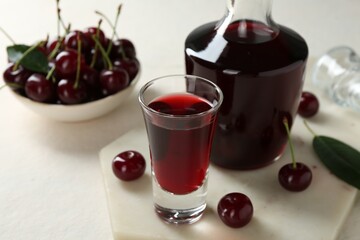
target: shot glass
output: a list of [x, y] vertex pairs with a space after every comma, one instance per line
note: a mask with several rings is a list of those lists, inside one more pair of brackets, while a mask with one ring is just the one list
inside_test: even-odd
[[223, 95], [219, 87], [210, 81], [200, 77], [188, 75], [170, 75], [151, 80], [140, 89], [139, 99], [145, 122], [149, 144], [152, 173], [153, 197], [155, 211], [160, 218], [166, 222], [176, 224], [193, 223], [200, 219], [206, 207], [207, 184], [210, 153], [215, 126], [217, 112], [223, 100]]

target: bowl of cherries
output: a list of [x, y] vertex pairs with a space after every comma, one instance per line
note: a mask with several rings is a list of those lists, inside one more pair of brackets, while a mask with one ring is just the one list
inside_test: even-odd
[[120, 5], [114, 26], [109, 22], [113, 29], [113, 34], [109, 39], [101, 29], [101, 19], [97, 26], [88, 27], [82, 30], [72, 30], [64, 24], [58, 7], [58, 18], [65, 32], [52, 39], [47, 38], [32, 45], [17, 44], [7, 47], [7, 51], [9, 64], [3, 73], [4, 82], [11, 90], [16, 99], [34, 112], [51, 119], [70, 122], [89, 120], [107, 114], [119, 106], [132, 92], [140, 74], [140, 64], [136, 56], [136, 52], [133, 42], [128, 39], [118, 37], [115, 29], [121, 7]]

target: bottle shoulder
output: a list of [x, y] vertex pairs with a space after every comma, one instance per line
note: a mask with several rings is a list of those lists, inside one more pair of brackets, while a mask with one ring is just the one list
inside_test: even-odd
[[298, 61], [306, 61], [308, 54], [308, 47], [305, 40], [295, 31], [285, 26], [279, 25], [279, 30], [277, 35], [269, 41], [259, 42], [252, 42], [236, 41], [235, 37], [229, 38], [224, 34], [220, 34], [217, 27], [217, 22], [211, 22], [198, 27], [189, 34], [185, 42], [185, 52], [188, 57], [199, 60], [208, 64], [216, 64], [218, 67], [227, 68], [251, 72], [266, 71], [284, 67]]

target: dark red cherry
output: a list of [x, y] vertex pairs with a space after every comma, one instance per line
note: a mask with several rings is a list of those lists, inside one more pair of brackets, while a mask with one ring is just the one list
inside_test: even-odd
[[128, 74], [131, 82], [136, 76], [138, 74], [140, 65], [137, 59], [134, 59], [126, 58], [124, 59], [118, 59], [113, 62], [114, 69], [115, 68], [123, 68]]
[[96, 50], [95, 48], [91, 48], [90, 51], [87, 52], [85, 56], [86, 56], [86, 63], [90, 66], [93, 60], [95, 54], [95, 62], [93, 67], [97, 70], [100, 71], [104, 69], [105, 67], [105, 62], [103, 57], [100, 51], [101, 50]]
[[35, 101], [40, 102], [50, 102], [54, 100], [55, 98], [55, 89], [54, 85], [52, 81], [47, 79], [44, 75], [37, 73], [33, 73], [28, 79], [25, 84], [25, 92], [27, 97]]
[[88, 66], [84, 65], [81, 69], [80, 81], [84, 82], [86, 85], [88, 90], [89, 100], [89, 101], [93, 101], [99, 99], [103, 97], [100, 85], [99, 76], [99, 72], [96, 70]]
[[220, 218], [227, 226], [234, 228], [239, 228], [244, 226], [249, 223], [252, 218], [253, 214], [253, 206], [251, 200], [245, 195], [241, 193], [234, 192], [226, 195], [219, 201], [217, 210]]
[[[56, 57], [55, 61], [56, 71], [56, 75], [62, 78], [65, 78], [73, 76], [76, 72], [77, 68], [78, 56], [78, 52], [72, 49], [66, 49], [68, 50], [61, 51]], [[83, 58], [82, 59], [81, 66], [84, 62]]]
[[297, 161], [295, 169], [292, 162], [283, 166], [280, 170], [278, 174], [278, 179], [280, 184], [287, 190], [297, 192], [305, 190], [311, 183], [312, 179], [312, 173], [310, 169], [304, 164]]
[[83, 82], [79, 81], [77, 86], [75, 86], [75, 81], [67, 79], [63, 79], [59, 81], [57, 88], [57, 93], [58, 97], [62, 103], [67, 104], [77, 104], [82, 103], [87, 101], [88, 97], [88, 92], [86, 86]]
[[[49, 55], [55, 48], [58, 42], [58, 39], [56, 38], [53, 39], [47, 42], [46, 47], [46, 54]], [[61, 46], [61, 48], [59, 48], [59, 52], [62, 48], [64, 46]], [[63, 41], [60, 43], [63, 45]]]
[[129, 77], [126, 71], [121, 69], [115, 69], [111, 70], [105, 70], [101, 71], [100, 76], [100, 84], [104, 95], [106, 96], [114, 94], [122, 90], [128, 86], [129, 84]]
[[112, 162], [112, 169], [115, 176], [124, 181], [129, 181], [137, 179], [143, 175], [146, 167], [146, 163], [144, 158], [139, 152], [135, 151], [125, 151], [115, 156], [115, 157]]
[[311, 117], [315, 115], [318, 112], [319, 108], [319, 102], [316, 96], [312, 93], [304, 91], [303, 93], [302, 91], [300, 103], [298, 109], [298, 111], [299, 115], [305, 118]]
[[77, 50], [78, 48], [78, 41], [77, 36], [79, 35], [80, 40], [81, 42], [81, 46], [82, 52], [87, 51], [90, 47], [90, 41], [88, 37], [87, 37], [81, 32], [77, 30], [75, 30], [70, 32], [65, 36], [64, 43], [67, 48], [69, 48]]
[[[88, 39], [90, 47], [94, 48], [95, 46], [95, 42], [92, 38], [92, 36], [95, 36], [96, 38], [98, 29], [97, 27], [87, 27], [83, 32], [86, 38]], [[106, 46], [106, 38], [104, 33], [100, 28], [99, 30], [99, 40], [102, 45], [102, 46]]]
[[111, 51], [111, 58], [114, 59], [124, 58], [124, 53], [126, 58], [136, 58], [136, 52], [135, 48], [133, 44], [130, 40], [126, 39], [119, 39], [114, 41], [113, 40], [113, 45]]
[[100, 87], [99, 76], [99, 72], [92, 68], [86, 65], [85, 65], [81, 67], [81, 81], [83, 81], [88, 87], [93, 88], [98, 88]]
[[15, 71], [14, 68], [15, 63], [9, 63], [8, 67], [6, 69], [3, 74], [3, 78], [5, 82], [6, 83], [10, 86], [9, 87], [16, 91], [24, 89], [25, 83], [32, 73], [29, 71], [25, 69], [20, 65], [18, 67]]

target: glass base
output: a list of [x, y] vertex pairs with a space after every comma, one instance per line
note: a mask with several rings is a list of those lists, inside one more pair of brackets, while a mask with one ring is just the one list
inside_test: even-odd
[[177, 224], [190, 224], [198, 221], [201, 217], [206, 207], [207, 183], [208, 174], [206, 174], [202, 184], [198, 189], [190, 193], [186, 194], [175, 194], [167, 191], [162, 188], [156, 180], [156, 178], [153, 174], [153, 196], [155, 211], [158, 216], [164, 221], [168, 223]]
[[198, 207], [190, 209], [178, 209], [180, 210], [164, 208], [156, 204], [154, 205], [156, 214], [164, 221], [168, 223], [175, 224], [191, 224], [197, 222], [201, 217], [206, 207], [206, 203]]

